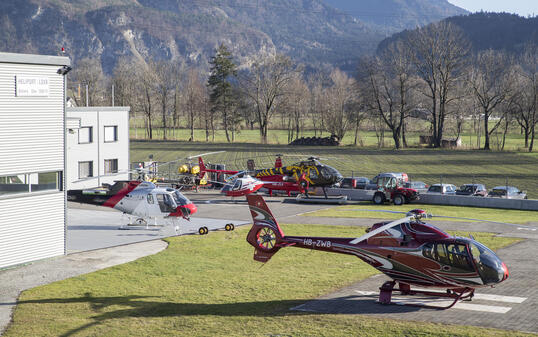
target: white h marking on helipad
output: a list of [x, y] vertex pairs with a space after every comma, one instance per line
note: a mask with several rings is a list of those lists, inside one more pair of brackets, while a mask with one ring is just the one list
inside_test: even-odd
[[[411, 297], [393, 296], [392, 301], [393, 304], [402, 305], [407, 305], [411, 304], [415, 305], [436, 306], [447, 306], [453, 301], [450, 299], [430, 298], [419, 295], [419, 297]], [[511, 307], [477, 304], [466, 302], [457, 302], [453, 308], [464, 310], [478, 311], [504, 314], [511, 310]], [[473, 298], [478, 300], [513, 303], [521, 303], [528, 298], [522, 297], [508, 296], [489, 294], [483, 294], [475, 293]], [[363, 296], [377, 296], [379, 292], [369, 291], [363, 291], [357, 290], [356, 293]]]

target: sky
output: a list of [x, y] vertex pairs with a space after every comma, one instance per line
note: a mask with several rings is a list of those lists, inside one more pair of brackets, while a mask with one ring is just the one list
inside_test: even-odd
[[482, 10], [490, 12], [502, 12], [515, 13], [525, 17], [529, 15], [538, 15], [538, 0], [448, 0], [448, 2], [472, 12], [474, 12]]

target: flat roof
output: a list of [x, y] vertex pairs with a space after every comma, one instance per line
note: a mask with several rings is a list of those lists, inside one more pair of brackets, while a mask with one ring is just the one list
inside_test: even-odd
[[87, 112], [108, 111], [119, 111], [117, 112], [126, 111], [130, 111], [131, 108], [128, 106], [94, 106], [92, 107], [66, 107], [66, 112]]
[[0, 63], [11, 63], [26, 64], [49, 65], [61, 65], [70, 66], [71, 64], [69, 57], [61, 56], [30, 54], [8, 53], [0, 52]]

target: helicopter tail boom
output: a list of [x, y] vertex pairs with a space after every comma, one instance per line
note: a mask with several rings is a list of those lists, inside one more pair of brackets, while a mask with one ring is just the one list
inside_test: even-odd
[[247, 236], [247, 240], [251, 245], [255, 247], [254, 258], [256, 261], [263, 262], [267, 262], [278, 250], [284, 246], [283, 243], [284, 234], [268, 207], [264, 200], [260, 195], [247, 195], [247, 199], [253, 220], [253, 225]]

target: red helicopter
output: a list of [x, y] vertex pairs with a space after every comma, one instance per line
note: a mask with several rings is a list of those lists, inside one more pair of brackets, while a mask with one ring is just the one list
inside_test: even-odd
[[221, 190], [221, 193], [231, 197], [238, 197], [247, 195], [255, 192], [263, 187], [269, 190], [271, 195], [273, 190], [286, 191], [289, 196], [291, 192], [307, 193], [308, 183], [302, 176], [299, 183], [279, 181], [262, 181], [249, 175], [245, 171], [241, 171], [225, 179], [227, 182]]
[[[377, 223], [367, 230], [366, 234], [358, 238], [309, 237], [299, 236], [285, 236], [262, 197], [250, 194], [247, 198], [253, 220], [253, 225], [247, 236], [247, 242], [255, 247], [254, 260], [266, 263], [279, 249], [291, 246], [350, 255], [354, 255], [390, 277], [392, 281], [385, 282], [380, 288], [379, 303], [390, 304], [392, 291], [400, 291], [403, 295], [421, 294], [429, 296], [448, 297], [455, 300], [447, 307], [427, 306], [438, 309], [448, 309], [463, 299], [471, 299], [476, 288], [495, 285], [507, 279], [509, 275], [507, 267], [493, 251], [473, 239], [452, 236], [434, 226], [420, 221], [428, 215], [422, 210], [413, 210], [407, 213], [407, 217], [391, 222]], [[411, 285], [423, 287], [444, 288], [447, 292], [416, 290], [411, 290]]]
[[[321, 186], [327, 198], [325, 187], [330, 186], [339, 182], [343, 179], [342, 175], [334, 168], [320, 163], [317, 158], [311, 157], [304, 161], [288, 166], [283, 166], [282, 161], [279, 154], [276, 159], [274, 168], [253, 170], [252, 175], [256, 179], [263, 178], [263, 187], [269, 190], [271, 196], [273, 190], [284, 191], [290, 195], [292, 191], [302, 193], [308, 196], [307, 191], [310, 186]], [[199, 156], [200, 178], [203, 178], [206, 172], [221, 174], [228, 174], [235, 175], [242, 171], [210, 169], [206, 168], [202, 158]]]

